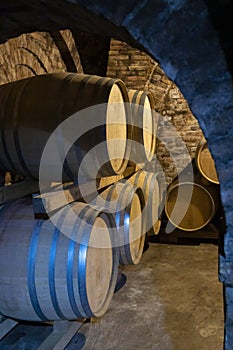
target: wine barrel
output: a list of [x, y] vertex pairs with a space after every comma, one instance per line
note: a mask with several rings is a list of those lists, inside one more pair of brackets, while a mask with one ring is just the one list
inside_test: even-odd
[[210, 182], [215, 184], [219, 184], [218, 176], [216, 170], [214, 161], [208, 148], [207, 141], [204, 139], [202, 139], [197, 148], [195, 157], [196, 165], [199, 171], [205, 179], [206, 179]]
[[[73, 143], [64, 163], [64, 181], [74, 180], [77, 176], [79, 165], [87, 153], [95, 146], [104, 142], [103, 149], [94, 151], [89, 165], [94, 164], [98, 172], [97, 176], [108, 176], [123, 173], [127, 165], [130, 150], [130, 146], [127, 140], [130, 136], [131, 131], [129, 126], [131, 119], [127, 89], [121, 80], [73, 73], [53, 73], [32, 77], [0, 86], [0, 103], [1, 107], [0, 114], [0, 170], [31, 177], [35, 179], [39, 179], [39, 169], [42, 153], [49, 138], [56, 128], [73, 114], [89, 107], [89, 112], [78, 113], [75, 123], [71, 128], [77, 130], [77, 141]], [[62, 160], [65, 156], [64, 145], [67, 141], [63, 133], [64, 128], [58, 131], [56, 147]], [[54, 175], [51, 181], [58, 181], [56, 171], [52, 172], [53, 152], [48, 165], [48, 176]], [[96, 175], [87, 167], [84, 174], [90, 178]], [[88, 129], [82, 135], [78, 135], [80, 128], [83, 124]], [[114, 140], [119, 142], [113, 145]]]
[[155, 109], [155, 105], [153, 95], [149, 92], [131, 89], [129, 89], [128, 92], [132, 113], [132, 140], [138, 143], [133, 143], [131, 149], [130, 160], [135, 163], [143, 163], [147, 161], [151, 161], [154, 155], [156, 146], [156, 137], [157, 123]]
[[143, 212], [143, 219], [146, 224], [146, 232], [151, 235], [158, 234], [161, 224], [161, 215], [162, 197], [163, 199], [162, 191], [163, 187], [161, 183], [160, 176], [158, 173], [154, 173], [141, 170], [134, 174], [129, 180], [136, 188], [141, 188], [145, 199], [145, 206]]
[[[109, 233], [110, 227], [114, 227], [115, 222], [112, 216], [96, 210], [83, 203], [75, 202], [59, 212], [57, 228], [50, 220], [34, 220], [32, 208], [31, 199], [25, 198], [6, 205], [0, 213], [0, 314], [17, 319], [31, 321], [51, 321], [64, 319], [69, 320], [80, 318], [99, 317], [105, 313], [111, 301], [116, 283], [119, 263], [119, 249], [112, 247], [111, 237]], [[70, 221], [70, 212], [75, 213], [75, 222]], [[65, 231], [69, 226], [70, 230], [67, 236]], [[95, 248], [96, 240], [99, 242], [99, 246]]]
[[[176, 181], [169, 186], [165, 200], [165, 212], [170, 222], [176, 227], [182, 230], [187, 231], [195, 231], [200, 229], [206, 226], [214, 217], [217, 210], [219, 206], [219, 202], [218, 193], [210, 186], [204, 186], [199, 183], [188, 182], [184, 182], [178, 183]], [[192, 193], [190, 201], [188, 201], [187, 197], [187, 193]], [[183, 213], [183, 217], [180, 221], [180, 213]], [[175, 205], [178, 207], [173, 211]], [[178, 190], [179, 192], [179, 202], [178, 199]]]
[[133, 187], [130, 183], [119, 182], [110, 186], [101, 193], [93, 202], [95, 204], [109, 211], [114, 214], [119, 238], [120, 262], [121, 265], [125, 265], [138, 264], [142, 256], [145, 238], [145, 233], [144, 222], [142, 217], [142, 213], [145, 203], [143, 194], [140, 188]]

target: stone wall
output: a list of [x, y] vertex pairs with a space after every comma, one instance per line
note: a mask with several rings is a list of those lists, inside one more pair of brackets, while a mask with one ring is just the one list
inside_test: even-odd
[[[153, 94], [157, 111], [160, 115], [158, 126], [158, 135], [156, 155], [165, 172], [167, 182], [170, 183], [172, 180], [182, 168], [183, 147], [181, 143], [177, 143], [174, 138], [174, 131], [178, 134], [185, 143], [191, 158], [195, 156], [196, 147], [203, 136], [202, 132], [196, 119], [191, 112], [187, 103], [177, 86], [170, 80], [167, 77], [158, 63], [145, 53], [128, 45], [124, 42], [112, 39], [110, 47], [108, 65], [107, 76], [112, 77], [116, 77], [122, 79], [128, 88], [149, 91]], [[171, 155], [170, 150], [176, 154], [176, 165]], [[166, 126], [170, 124], [176, 128], [174, 130]]]
[[51, 35], [47, 32], [37, 32], [28, 34], [24, 34], [16, 38], [11, 39], [4, 44], [0, 45], [0, 84], [2, 84], [13, 81], [36, 75], [57, 72], [70, 71], [69, 67], [72, 66], [74, 71], [81, 73], [82, 69], [78, 52], [71, 33], [69, 30], [63, 30]]

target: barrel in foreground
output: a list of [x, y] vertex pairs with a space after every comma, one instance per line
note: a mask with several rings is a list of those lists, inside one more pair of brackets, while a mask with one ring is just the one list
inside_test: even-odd
[[111, 301], [116, 283], [119, 260], [119, 250], [113, 246], [111, 230], [115, 230], [112, 217], [83, 203], [74, 202], [71, 206], [67, 206], [57, 214], [57, 223], [55, 227], [51, 220], [34, 220], [30, 198], [24, 198], [9, 204], [1, 211], [0, 222], [0, 237], [2, 243], [0, 247], [0, 311], [2, 315], [22, 320], [37, 321], [71, 320], [81, 318], [100, 317], [105, 313]]

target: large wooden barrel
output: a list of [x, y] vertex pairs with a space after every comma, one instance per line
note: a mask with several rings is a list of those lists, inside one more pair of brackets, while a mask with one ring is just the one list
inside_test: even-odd
[[[49, 220], [34, 220], [33, 215], [31, 199], [25, 198], [5, 206], [0, 213], [0, 313], [5, 316], [23, 320], [36, 321], [50, 321], [63, 319], [70, 320], [80, 318], [98, 317], [105, 313], [111, 301], [116, 283], [119, 261], [119, 249], [112, 247], [111, 237], [109, 233], [110, 227], [114, 227], [114, 220], [112, 216], [96, 210], [83, 203], [75, 202], [60, 212], [57, 227]], [[70, 218], [71, 211], [76, 214], [74, 223]], [[72, 230], [68, 234], [64, 232], [68, 227]], [[95, 247], [97, 240], [100, 246]]]
[[[131, 119], [127, 89], [121, 80], [73, 73], [52, 73], [45, 75], [41, 75], [21, 80], [0, 86], [0, 130], [0, 170], [23, 175], [38, 179], [40, 162], [43, 150], [50, 136], [59, 125], [75, 113], [92, 106], [89, 112], [78, 114], [75, 124], [70, 127], [78, 139], [71, 148], [64, 163], [64, 181], [73, 180], [77, 175], [80, 163], [87, 153], [96, 145], [105, 142], [101, 151], [95, 150], [89, 163], [94, 165], [98, 176], [108, 176], [122, 173], [126, 168], [130, 150], [127, 140], [130, 136], [131, 130], [129, 126]], [[57, 149], [61, 159], [65, 157], [64, 145], [67, 141], [67, 136], [62, 135], [65, 127], [57, 133]], [[48, 176], [53, 173], [52, 181], [61, 180], [56, 178], [57, 174], [52, 171], [53, 154], [51, 154], [50, 161], [48, 165]], [[87, 167], [85, 175], [91, 178], [96, 175]], [[80, 128], [84, 126], [85, 133], [79, 136]], [[113, 140], [117, 141], [113, 146]]]
[[110, 186], [106, 189], [95, 199], [94, 203], [98, 206], [105, 208], [111, 212], [112, 212], [115, 218], [119, 238], [120, 258], [120, 264], [125, 265], [138, 264], [142, 256], [145, 238], [145, 230], [144, 226], [145, 222], [143, 220], [142, 213], [145, 203], [143, 194], [140, 188], [133, 187], [130, 183], [119, 182]]
[[161, 224], [161, 216], [163, 193], [163, 187], [161, 184], [160, 174], [156, 173], [149, 172], [141, 170], [128, 179], [136, 188], [141, 188], [144, 195], [145, 201], [145, 206], [143, 210], [143, 219], [145, 223], [146, 227], [146, 232], [151, 235], [152, 234], [158, 234]]
[[[206, 226], [214, 217], [217, 210], [219, 206], [219, 197], [217, 191], [211, 186], [204, 186], [200, 183], [187, 182], [183, 182], [179, 183], [176, 181], [169, 186], [165, 200], [165, 212], [171, 224], [180, 229], [186, 231], [195, 231], [200, 229]], [[190, 200], [187, 194], [191, 194]], [[181, 214], [183, 218], [180, 220]], [[178, 190], [179, 192], [179, 198], [178, 195]], [[174, 208], [176, 204], [176, 208]]]
[[215, 184], [219, 184], [219, 182], [217, 172], [215, 167], [215, 163], [208, 148], [207, 140], [203, 139], [202, 139], [197, 148], [196, 151], [195, 159], [197, 167], [202, 176], [210, 182]]
[[132, 113], [132, 140], [136, 142], [132, 144], [131, 151], [130, 160], [136, 163], [143, 163], [147, 161], [151, 161], [154, 155], [156, 146], [156, 137], [157, 123], [155, 109], [155, 105], [153, 95], [149, 92], [131, 89], [129, 89], [128, 92]]

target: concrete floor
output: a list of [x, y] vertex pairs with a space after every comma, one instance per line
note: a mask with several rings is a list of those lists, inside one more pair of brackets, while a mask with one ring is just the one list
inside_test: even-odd
[[[218, 254], [217, 247], [213, 245], [202, 244], [198, 246], [187, 246], [160, 244], [150, 244], [150, 248], [145, 252], [139, 265], [126, 267], [123, 272], [127, 277], [127, 282], [123, 288], [115, 294], [108, 311], [100, 320], [83, 325], [78, 335], [74, 337], [66, 350], [137, 350], [223, 350], [223, 316], [222, 285], [218, 280]], [[0, 350], [34, 350], [51, 331], [50, 327], [40, 327], [36, 330], [33, 326], [19, 325], [0, 344]]]

